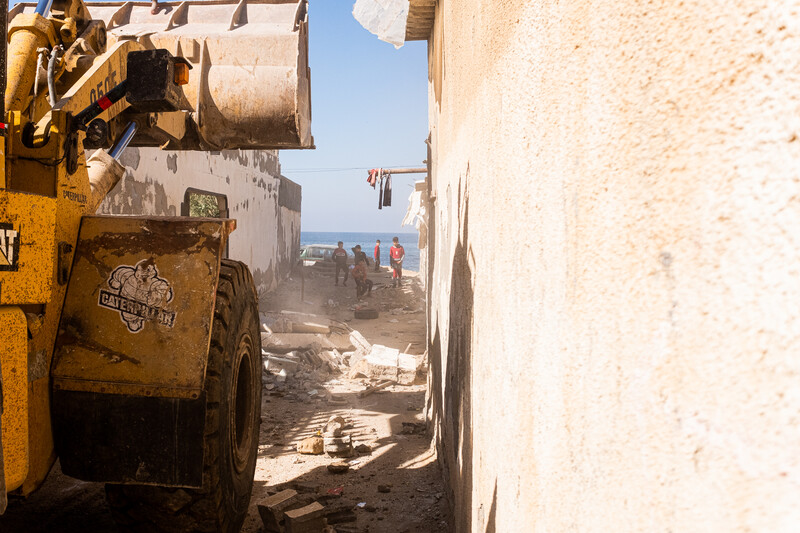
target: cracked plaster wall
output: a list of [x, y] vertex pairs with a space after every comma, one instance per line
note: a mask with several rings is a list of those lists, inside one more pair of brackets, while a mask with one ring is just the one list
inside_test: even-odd
[[294, 202], [291, 209], [278, 204], [282, 180], [284, 189], [290, 187], [294, 196], [299, 196], [299, 187], [280, 176], [280, 165], [277, 151], [170, 152], [152, 148], [127, 148], [120, 161], [127, 169], [125, 175], [100, 206], [97, 212], [107, 214], [174, 216], [181, 215], [181, 207], [187, 187], [225, 195], [228, 201], [229, 217], [237, 220], [237, 229], [231, 234], [229, 244], [229, 257], [245, 262], [251, 270], [260, 296], [276, 288], [279, 280], [288, 275], [300, 245], [300, 214], [298, 202]]
[[781, 0], [511, 2], [491, 0], [440, 0], [429, 51], [433, 167], [429, 224], [431, 401], [440, 456], [448, 477], [458, 532], [607, 531], [796, 531], [800, 516], [800, 232], [800, 4]]

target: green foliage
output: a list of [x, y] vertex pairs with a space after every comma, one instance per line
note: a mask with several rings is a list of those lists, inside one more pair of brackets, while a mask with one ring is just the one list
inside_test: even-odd
[[219, 203], [217, 197], [211, 195], [195, 193], [191, 193], [189, 200], [189, 215], [193, 217], [207, 217], [218, 218], [220, 215]]

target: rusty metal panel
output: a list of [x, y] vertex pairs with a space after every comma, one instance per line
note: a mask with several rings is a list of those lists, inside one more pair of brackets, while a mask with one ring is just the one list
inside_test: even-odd
[[0, 189], [0, 305], [12, 305], [42, 303], [49, 300], [52, 288], [55, 252], [53, 228], [55, 224], [56, 214], [56, 200], [49, 197]]
[[[100, 19], [106, 23], [109, 49], [119, 42], [133, 40], [149, 49], [162, 48], [188, 60], [194, 66], [184, 91], [193, 109], [187, 124], [191, 134], [169, 145], [169, 149], [200, 149], [204, 150], [313, 148], [313, 140], [310, 130], [311, 115], [310, 70], [308, 66], [308, 28], [306, 0], [189, 0], [181, 2], [160, 2], [154, 15], [152, 2], [93, 2], [86, 4], [92, 19]], [[23, 3], [10, 12], [12, 17], [35, 10], [35, 3]], [[139, 135], [133, 145], [148, 140], [147, 135]]]
[[234, 221], [202, 218], [89, 216], [83, 217], [72, 272], [58, 334], [52, 374], [54, 389], [126, 395], [183, 398], [198, 398], [202, 390], [221, 254]]

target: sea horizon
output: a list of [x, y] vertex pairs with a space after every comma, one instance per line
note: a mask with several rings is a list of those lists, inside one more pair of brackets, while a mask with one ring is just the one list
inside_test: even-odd
[[420, 258], [418, 244], [418, 232], [396, 232], [392, 233], [380, 232], [346, 232], [326, 231], [322, 232], [306, 231], [301, 231], [301, 246], [315, 244], [336, 245], [338, 241], [342, 241], [348, 254], [352, 254], [351, 248], [360, 243], [363, 250], [372, 263], [374, 248], [377, 239], [381, 239], [381, 263], [384, 267], [389, 265], [389, 248], [392, 243], [392, 237], [397, 236], [406, 253], [403, 265], [405, 269], [418, 272]]

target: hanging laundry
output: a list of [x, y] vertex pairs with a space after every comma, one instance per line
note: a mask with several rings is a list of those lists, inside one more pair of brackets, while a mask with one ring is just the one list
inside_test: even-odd
[[384, 178], [383, 201], [383, 206], [391, 206], [392, 196], [391, 174], [386, 173]]
[[378, 169], [378, 186], [379, 194], [378, 209], [381, 210], [383, 206], [383, 192], [382, 173], [382, 169]]
[[373, 190], [376, 186], [378, 174], [378, 169], [371, 169], [370, 171], [369, 169], [367, 181], [373, 188]]

